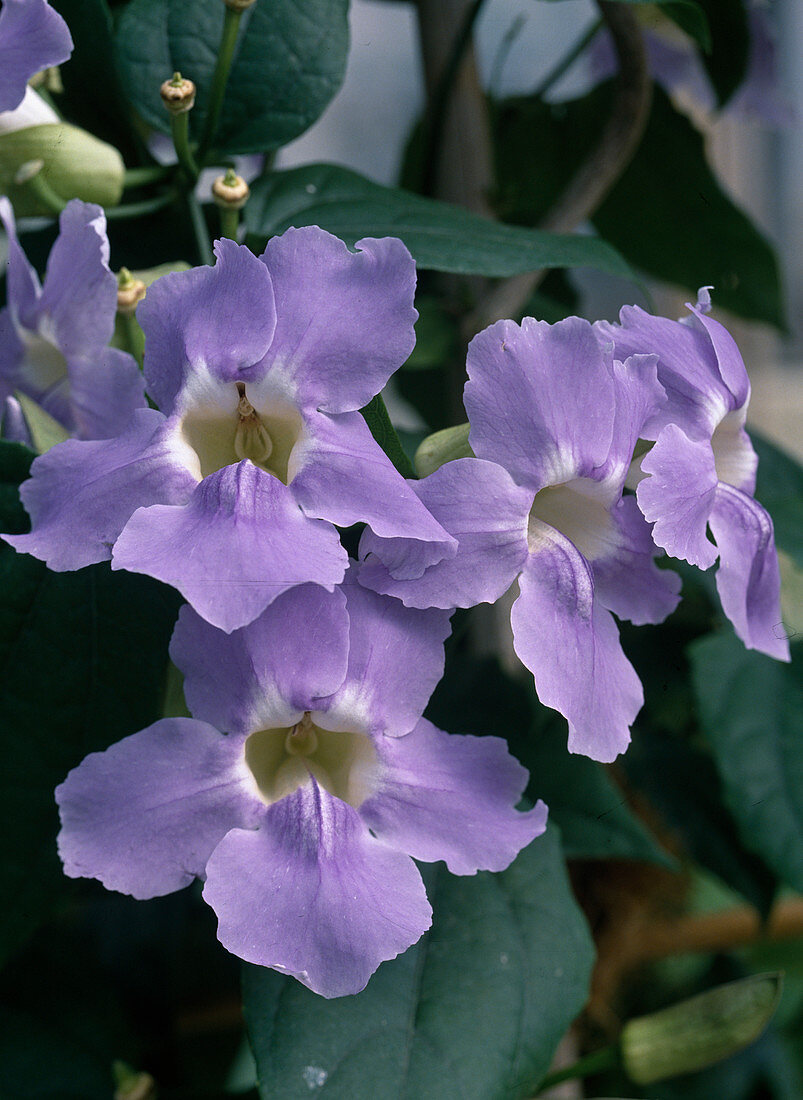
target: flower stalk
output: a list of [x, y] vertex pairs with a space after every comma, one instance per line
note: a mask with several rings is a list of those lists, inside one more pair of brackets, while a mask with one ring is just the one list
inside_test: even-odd
[[236, 46], [243, 9], [238, 6], [232, 7], [227, 3], [225, 13], [224, 22], [215, 70], [213, 75], [208, 112], [199, 154], [201, 161], [203, 162], [215, 137]]

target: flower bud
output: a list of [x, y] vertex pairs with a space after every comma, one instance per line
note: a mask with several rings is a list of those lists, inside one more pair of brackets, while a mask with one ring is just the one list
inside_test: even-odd
[[127, 268], [122, 267], [118, 275], [117, 312], [127, 316], [133, 315], [139, 302], [144, 299], [146, 292], [146, 285], [141, 279], [135, 278]]
[[470, 424], [467, 423], [438, 431], [424, 439], [418, 448], [414, 460], [415, 469], [421, 478], [426, 477], [448, 461], [465, 457], [473, 457], [473, 452], [468, 441]]
[[645, 1085], [702, 1069], [737, 1052], [757, 1038], [772, 1017], [781, 995], [783, 976], [779, 973], [768, 973], [728, 983], [655, 1013], [629, 1021], [622, 1030], [621, 1043], [622, 1063], [626, 1073], [636, 1084]]
[[243, 12], [254, 4], [257, 0], [224, 0], [226, 7], [235, 12]]
[[214, 181], [211, 189], [214, 200], [219, 208], [230, 210], [239, 210], [244, 206], [250, 195], [250, 189], [245, 180], [230, 168], [225, 174], [217, 177]]
[[196, 85], [190, 80], [182, 77], [179, 72], [175, 72], [172, 78], [163, 82], [160, 89], [161, 97], [164, 105], [171, 114], [180, 114], [190, 111], [194, 105], [196, 92]]
[[49, 189], [65, 202], [76, 198], [106, 206], [113, 206], [119, 203], [123, 191], [124, 165], [119, 152], [113, 147], [81, 129], [66, 123], [60, 122], [30, 126], [0, 133], [0, 193], [7, 195], [19, 217], [53, 213], [29, 185], [15, 179], [22, 168], [24, 177], [31, 162], [42, 161], [41, 174]]

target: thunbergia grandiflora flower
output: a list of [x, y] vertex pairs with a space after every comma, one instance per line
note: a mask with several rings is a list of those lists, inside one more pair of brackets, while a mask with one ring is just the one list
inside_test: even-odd
[[620, 362], [601, 344], [589, 322], [573, 317], [554, 325], [525, 318], [521, 326], [511, 321], [499, 321], [473, 339], [468, 352], [465, 405], [470, 421], [469, 443], [476, 457], [450, 461], [414, 487], [431, 512], [458, 541], [458, 553], [416, 574], [417, 545], [409, 540], [383, 540], [367, 532], [361, 542], [360, 582], [415, 607], [465, 606], [497, 599], [518, 575], [520, 591], [511, 613], [515, 651], [533, 675], [540, 700], [568, 718], [570, 751], [611, 762], [629, 744], [629, 728], [644, 700], [641, 685], [620, 644], [612, 613], [638, 624], [661, 622], [678, 604], [679, 578], [655, 566], [656, 548], [633, 496], [623, 496], [624, 483], [642, 427], [666, 399], [657, 377], [655, 356], [639, 354]]
[[0, 14], [0, 112], [13, 110], [23, 101], [28, 79], [43, 69], [58, 65], [67, 60], [72, 53], [73, 42], [67, 25], [59, 14], [44, 0], [4, 0]]
[[165, 276], [152, 285], [137, 314], [146, 336], [145, 373], [148, 392], [160, 409], [138, 411], [129, 430], [103, 443], [66, 441], [36, 460], [20, 495], [32, 519], [32, 533], [6, 540], [62, 572], [112, 557], [112, 567], [145, 573], [176, 587], [204, 618], [227, 632], [251, 622], [283, 591], [308, 581], [331, 588], [343, 580], [348, 560], [334, 527], [364, 522], [382, 537], [411, 536], [425, 544], [424, 565], [438, 561], [457, 546], [423, 506], [373, 438], [359, 411], [383, 386], [413, 348], [415, 265], [404, 244], [394, 238], [360, 240], [356, 253], [318, 227], [306, 227], [272, 238], [260, 259], [228, 239], [216, 242], [217, 265]]
[[97, 877], [108, 887], [143, 898], [166, 894], [202, 877], [204, 898], [218, 915], [218, 937], [228, 950], [249, 961], [288, 973], [327, 998], [358, 992], [379, 964], [409, 948], [431, 924], [431, 910], [414, 860], [443, 860], [456, 875], [502, 869], [546, 827], [545, 805], [521, 813], [514, 809], [526, 784], [526, 771], [510, 756], [501, 738], [448, 735], [419, 716], [443, 670], [443, 642], [449, 631], [447, 611], [412, 610], [351, 583], [330, 593], [315, 585], [300, 586], [282, 595], [252, 624], [227, 636], [184, 607], [170, 651], [185, 677], [185, 694], [194, 719], [168, 718], [83, 761], [56, 791], [63, 823], [58, 844], [67, 875]]
[[113, 333], [117, 303], [117, 281], [108, 264], [110, 250], [102, 207], [73, 199], [60, 215], [60, 232], [52, 248], [42, 286], [18, 242], [11, 204], [0, 196], [0, 218], [8, 236], [7, 305], [0, 313], [0, 399], [3, 403], [3, 437], [30, 444], [30, 434], [16, 394], [20, 392], [33, 400], [64, 428], [65, 432], [81, 439], [105, 439], [121, 433], [131, 421], [134, 410], [146, 406], [142, 376], [133, 357], [120, 350], [107, 347]]
[[788, 661], [789, 647], [780, 612], [780, 578], [771, 517], [753, 497], [758, 460], [744, 427], [751, 388], [744, 363], [733, 338], [721, 324], [707, 315], [711, 305], [707, 287], [702, 289], [690, 317], [680, 322], [652, 316], [635, 306], [622, 309], [619, 324], [600, 322], [595, 325], [603, 340], [613, 340], [617, 356], [649, 351], [658, 355], [658, 376], [669, 398], [641, 428], [642, 438], [656, 441], [638, 463], [637, 503], [653, 526], [653, 539], [669, 555], [707, 570], [719, 558], [716, 582], [723, 609], [746, 646]]

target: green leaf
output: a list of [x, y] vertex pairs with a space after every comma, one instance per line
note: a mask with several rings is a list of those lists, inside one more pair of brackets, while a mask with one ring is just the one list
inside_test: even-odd
[[588, 266], [629, 278], [629, 267], [606, 242], [592, 237], [554, 234], [497, 223], [450, 204], [377, 184], [353, 171], [333, 165], [316, 164], [277, 172], [256, 181], [244, 213], [248, 232], [259, 242], [292, 226], [319, 225], [352, 245], [362, 237], [397, 236], [404, 241], [420, 268], [470, 275], [508, 276], [542, 268]]
[[773, 519], [776, 545], [793, 559], [799, 567], [803, 568], [803, 467], [790, 455], [751, 428], [751, 437], [759, 459], [756, 490], [756, 497], [765, 507]]
[[14, 395], [20, 406], [26, 422], [36, 452], [42, 454], [58, 443], [66, 440], [70, 433], [43, 408], [34, 400], [20, 391], [15, 391]]
[[321, 999], [294, 980], [251, 965], [244, 969], [244, 1010], [257, 1065], [261, 1097], [272, 1100], [306, 1100], [317, 1088], [330, 1100], [350, 1100], [371, 1095], [387, 1100], [508, 1100], [529, 1096], [549, 1065], [557, 1043], [586, 1000], [593, 953], [588, 930], [569, 889], [555, 829], [530, 844], [506, 872], [458, 878], [437, 867], [427, 876], [434, 913], [432, 930], [401, 957], [382, 965], [361, 994], [332, 1001]]
[[[223, 152], [261, 152], [284, 145], [307, 129], [320, 115], [342, 83], [349, 45], [347, 16], [348, 0], [271, 0], [254, 6], [242, 16], [240, 36], [227, 87], [216, 146]], [[219, 0], [133, 0], [122, 12], [117, 28], [116, 43], [121, 72], [134, 105], [147, 123], [169, 134], [169, 118], [160, 98], [159, 86], [177, 70], [197, 84], [198, 96], [190, 117], [191, 136], [197, 140], [202, 133], [224, 18], [224, 4]]]
[[690, 649], [701, 724], [712, 746], [728, 802], [746, 846], [758, 853], [786, 884], [803, 891], [803, 678], [803, 649], [795, 645], [791, 666], [744, 648], [735, 635], [723, 633], [696, 642]]
[[371, 431], [372, 435], [400, 473], [406, 478], [415, 478], [416, 474], [412, 464], [407, 456], [396, 432], [392, 424], [381, 394], [377, 394], [361, 411], [363, 416]]
[[702, 60], [715, 91], [719, 108], [723, 107], [733, 95], [745, 78], [749, 59], [750, 31], [746, 6], [743, 0], [700, 0], [710, 30], [711, 40], [711, 49], [702, 55]]
[[[150, 579], [111, 570], [104, 564], [65, 574], [50, 573], [42, 563], [2, 543], [0, 547], [0, 700], [0, 875], [6, 899], [0, 908], [0, 959], [6, 956], [22, 942], [47, 911], [64, 881], [55, 847], [57, 819], [53, 789], [87, 752], [99, 750], [157, 718], [169, 638], [178, 606], [177, 594]], [[17, 485], [26, 475], [32, 454], [17, 444], [0, 443], [0, 529], [8, 533], [24, 531], [28, 521], [18, 499]]]
[[[693, 295], [700, 285], [714, 284], [714, 304], [744, 317], [785, 328], [785, 319], [777, 262], [772, 247], [744, 213], [724, 192], [706, 161], [703, 138], [686, 117], [674, 109], [665, 94], [656, 87], [648, 126], [635, 156], [592, 219], [600, 234], [623, 254], [628, 262], [650, 275], [681, 286]], [[536, 225], [566, 185], [599, 135], [600, 121], [609, 114], [611, 84], [606, 82], [581, 99], [559, 104], [547, 104], [528, 96], [507, 100], [497, 106], [494, 130], [498, 187], [495, 206], [504, 220], [526, 225]]]

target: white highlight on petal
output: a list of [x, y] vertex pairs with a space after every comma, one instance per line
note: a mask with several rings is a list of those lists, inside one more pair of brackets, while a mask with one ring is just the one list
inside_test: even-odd
[[256, 786], [259, 798], [268, 806], [293, 793], [313, 776], [321, 788], [357, 809], [378, 788], [380, 764], [371, 738], [364, 733], [351, 730], [327, 730], [315, 720], [324, 716], [305, 712], [301, 719], [291, 727], [259, 730], [249, 736], [245, 743], [245, 762]]
[[747, 405], [728, 413], [715, 428], [711, 440], [717, 477], [719, 481], [752, 494], [754, 488], [758, 459], [742, 429], [746, 419]]
[[617, 544], [617, 534], [609, 510], [609, 493], [604, 485], [589, 478], [574, 478], [563, 483], [546, 487], [537, 493], [531, 510], [528, 531], [528, 541], [531, 551], [537, 550], [538, 544], [545, 535], [543, 525], [553, 528], [570, 540], [581, 554], [590, 561], [609, 555], [612, 547]]

